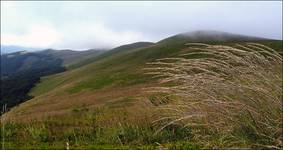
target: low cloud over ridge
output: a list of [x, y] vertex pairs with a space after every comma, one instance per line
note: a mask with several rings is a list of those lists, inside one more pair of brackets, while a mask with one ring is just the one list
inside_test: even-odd
[[74, 49], [81, 50], [95, 48], [110, 48], [121, 45], [141, 41], [150, 41], [154, 42], [175, 34], [197, 30], [215, 30], [247, 35], [263, 37], [275, 39], [282, 39], [282, 2], [278, 1], [268, 2], [168, 2], [152, 2], [148, 1], [144, 2], [19, 2], [1, 1], [1, 44], [6, 45], [15, 45], [31, 47], [66, 49]]

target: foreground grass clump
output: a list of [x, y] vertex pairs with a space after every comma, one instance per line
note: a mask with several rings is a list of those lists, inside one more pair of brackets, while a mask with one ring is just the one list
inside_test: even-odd
[[21, 147], [24, 149], [65, 149], [66, 145], [65, 143], [69, 141], [71, 149], [156, 149], [160, 147], [175, 149], [182, 147], [191, 147], [200, 149], [201, 145], [196, 143], [190, 142], [193, 136], [190, 128], [184, 128], [178, 125], [174, 125], [168, 126], [161, 132], [156, 133], [156, 127], [152, 125], [151, 117], [138, 118], [134, 117], [124, 108], [108, 108], [104, 107], [91, 110], [85, 107], [77, 107], [72, 110], [68, 116], [60, 117], [53, 117], [41, 121], [37, 120], [25, 122], [10, 122], [5, 124], [5, 132], [1, 134], [1, 138], [5, 137], [5, 149], [17, 149], [17, 147]]
[[169, 58], [159, 59], [153, 63], [149, 63], [150, 67], [146, 69], [147, 73], [159, 78], [162, 84], [149, 90], [154, 93], [162, 93], [175, 96], [175, 100], [165, 105], [160, 105], [159, 120], [156, 122], [161, 126], [160, 131], [172, 124], [178, 124], [184, 127], [192, 127], [195, 137], [209, 147], [217, 148], [234, 147], [266, 148], [279, 149], [283, 149], [282, 119], [282, 56], [276, 51], [268, 47], [254, 43], [248, 43], [241, 45], [228, 46], [203, 44], [199, 43], [191, 43], [187, 44], [189, 53], [183, 54], [177, 58]]

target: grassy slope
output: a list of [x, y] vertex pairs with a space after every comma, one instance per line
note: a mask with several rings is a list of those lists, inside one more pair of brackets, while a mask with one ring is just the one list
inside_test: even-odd
[[[119, 89], [135, 87], [139, 85], [150, 84], [151, 79], [143, 74], [142, 68], [145, 67], [145, 63], [160, 58], [174, 56], [180, 54], [185, 47], [186, 40], [179, 40], [171, 40], [168, 42], [163, 42], [152, 45], [150, 44], [143, 48], [126, 49], [124, 50], [119, 48], [104, 54], [104, 57], [97, 58], [90, 63], [78, 68], [72, 69], [66, 72], [42, 78], [42, 81], [32, 90], [31, 95], [35, 96], [35, 98], [26, 104], [13, 110], [9, 114], [13, 115], [20, 110], [23, 112], [27, 111], [31, 113], [33, 109], [38, 110], [38, 106], [44, 108], [49, 106], [45, 105], [49, 100], [53, 103], [49, 105], [54, 105], [57, 103], [62, 103], [75, 99], [82, 99], [77, 104], [84, 104], [83, 97], [85, 95], [90, 95], [86, 101], [90, 100], [93, 97], [101, 91], [105, 93], [114, 89], [118, 91]], [[282, 41], [262, 41], [261, 43], [279, 50], [282, 46]], [[66, 106], [61, 105], [65, 109], [70, 108]], [[49, 112], [54, 110], [45, 110]], [[59, 107], [57, 110], [62, 111]], [[220, 42], [212, 42], [217, 44]], [[224, 43], [229, 45], [232, 43]], [[29, 116], [32, 116], [36, 111]], [[69, 107], [75, 107], [74, 105]]]
[[[152, 110], [148, 107], [145, 95], [142, 89], [155, 84], [154, 80], [143, 74], [142, 68], [144, 68], [146, 63], [159, 58], [175, 56], [181, 53], [185, 52], [185, 44], [189, 41], [177, 39], [166, 42], [162, 42], [140, 48], [128, 49], [121, 49], [115, 53], [111, 52], [107, 53], [102, 57], [95, 58], [82, 63], [70, 70], [62, 73], [46, 77], [33, 89], [31, 93], [36, 98], [24, 103], [8, 112], [6, 116], [10, 119], [19, 122], [29, 122], [29, 120], [38, 119], [43, 121], [43, 124], [32, 123], [24, 126], [12, 127], [16, 135], [24, 132], [22, 128], [29, 129], [26, 133], [34, 134], [34, 132], [41, 135], [33, 137], [41, 145], [46, 139], [41, 137], [42, 134], [47, 137], [47, 141], [52, 143], [69, 139], [73, 142], [72, 145], [79, 145], [80, 148], [90, 144], [86, 143], [77, 143], [77, 141], [86, 142], [90, 141], [99, 145], [108, 144], [120, 145], [121, 139], [115, 139], [122, 134], [127, 141], [121, 143], [140, 145], [148, 144], [156, 142], [161, 143], [166, 143], [178, 140], [178, 138], [183, 139], [182, 134], [173, 134], [166, 130], [156, 135], [150, 124], [154, 119], [152, 116]], [[261, 43], [274, 48], [278, 50], [282, 50], [282, 41], [261, 41]], [[211, 42], [211, 44], [225, 44], [229, 45], [235, 43], [227, 43]], [[61, 142], [58, 147], [64, 147]], [[89, 129], [93, 125], [97, 127]], [[200, 145], [191, 145], [195, 147]], [[132, 127], [138, 128], [133, 130]], [[96, 132], [99, 128], [99, 133]], [[52, 136], [56, 139], [51, 139]], [[148, 141], [149, 137], [152, 140]]]
[[152, 45], [154, 43], [148, 42], [136, 42], [138, 43], [134, 43], [126, 45], [120, 46], [109, 51], [102, 54], [103, 55], [99, 55], [91, 57], [90, 57], [87, 59], [79, 61], [76, 63], [71, 64], [68, 68], [71, 69], [79, 68], [80, 67], [93, 62], [96, 61], [97, 61], [104, 58], [105, 57], [111, 56], [111, 55], [119, 53], [127, 52], [128, 50], [140, 48]]

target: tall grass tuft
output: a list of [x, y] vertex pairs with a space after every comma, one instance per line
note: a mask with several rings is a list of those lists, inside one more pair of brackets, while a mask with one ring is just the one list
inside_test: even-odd
[[153, 75], [153, 77], [159, 78], [161, 84], [155, 87], [149, 89], [149, 92], [171, 95], [175, 97], [169, 104], [156, 106], [160, 109], [160, 116], [156, 123], [160, 124], [160, 130], [161, 130], [172, 124], [180, 124], [184, 126], [189, 126], [194, 128], [196, 133], [194, 137], [207, 143], [213, 143], [210, 137], [214, 135], [230, 135], [225, 145], [230, 147], [236, 146], [243, 141], [255, 147], [278, 149], [283, 148], [282, 122], [282, 56], [275, 50], [260, 44], [252, 43], [239, 44], [231, 46], [215, 45], [211, 45], [199, 43], [188, 43], [187, 53], [179, 55], [181, 57], [159, 59], [148, 64], [149, 68], [145, 68], [147, 74]]

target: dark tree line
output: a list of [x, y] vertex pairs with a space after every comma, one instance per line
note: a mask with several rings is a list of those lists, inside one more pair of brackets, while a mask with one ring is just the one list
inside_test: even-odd
[[1, 84], [0, 82], [1, 88], [1, 99], [0, 103], [2, 107], [5, 103], [6, 104], [8, 109], [28, 100], [32, 98], [32, 96], [28, 95], [29, 92], [35, 85], [39, 81], [42, 76], [48, 75], [61, 72], [65, 70], [65, 68], [60, 66], [55, 67], [53, 66], [54, 67], [39, 68], [41, 69], [26, 70], [10, 76], [1, 79]]

